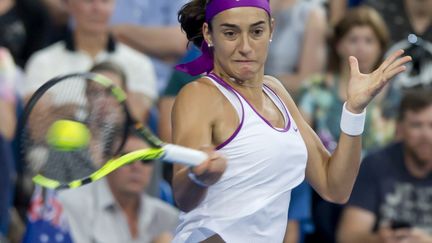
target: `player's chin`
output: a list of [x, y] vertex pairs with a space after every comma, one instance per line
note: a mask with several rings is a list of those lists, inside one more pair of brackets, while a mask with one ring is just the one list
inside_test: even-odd
[[254, 78], [257, 74], [258, 72], [258, 68], [250, 67], [243, 67], [235, 69], [235, 78], [242, 80], [250, 80]]

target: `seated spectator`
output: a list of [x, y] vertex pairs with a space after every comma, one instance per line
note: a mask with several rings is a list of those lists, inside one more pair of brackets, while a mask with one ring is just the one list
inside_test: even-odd
[[[347, 13], [335, 27], [333, 35], [330, 40], [329, 67], [326, 74], [309, 80], [306, 83], [299, 102], [299, 106], [306, 120], [316, 132], [319, 137], [328, 150], [333, 152], [336, 147], [341, 132], [338, 120], [340, 119], [343, 103], [347, 98], [349, 76], [350, 72], [348, 60], [349, 56], [355, 56], [359, 62], [359, 68], [362, 73], [369, 73], [377, 67], [383, 57], [388, 41], [388, 33], [385, 23], [376, 11], [369, 7], [359, 7], [350, 9]], [[395, 132], [395, 121], [384, 117], [380, 108], [380, 100], [382, 99], [379, 95], [369, 106], [367, 110], [368, 114], [362, 140], [364, 152], [386, 144], [393, 139]], [[319, 242], [334, 242], [335, 232], [341, 209], [340, 205], [329, 203], [315, 195], [313, 202], [313, 213], [315, 221], [316, 230], [313, 237]]]
[[399, 110], [399, 124], [401, 135], [401, 142], [393, 144], [370, 155], [364, 159], [348, 205], [344, 211], [338, 233], [338, 238], [341, 243], [356, 242], [381, 242], [385, 243], [390, 242], [432, 242], [432, 209], [431, 205], [432, 193], [432, 90], [417, 90], [408, 92], [402, 100]]
[[[346, 16], [335, 26], [333, 35], [330, 39], [330, 44], [329, 67], [326, 75], [308, 80], [302, 93], [299, 105], [306, 119], [317, 133], [329, 151], [333, 151], [336, 146], [340, 133], [340, 129], [337, 121], [340, 117], [340, 112], [347, 94], [348, 86], [349, 66], [348, 57], [352, 55], [358, 58], [360, 71], [363, 73], [369, 73], [377, 67], [383, 57], [388, 41], [388, 30], [383, 20], [375, 10], [369, 7], [357, 7], [350, 10]], [[369, 115], [363, 138], [363, 149], [368, 150], [377, 146], [388, 143], [393, 138], [395, 127], [391, 124], [395, 121], [387, 121], [381, 116], [382, 112], [377, 104], [372, 103], [368, 108]], [[378, 96], [374, 103], [379, 103], [382, 98]]]
[[[118, 169], [103, 180], [75, 190], [65, 191], [61, 196], [69, 223], [71, 227], [71, 232], [75, 242], [169, 242], [171, 238], [170, 232], [175, 229], [177, 222], [177, 210], [145, 193], [150, 183], [153, 171], [153, 165], [137, 162], [128, 166]], [[103, 62], [91, 67], [90, 72], [99, 73], [109, 78], [124, 90], [128, 90], [125, 76], [120, 67], [110, 62]], [[148, 147], [138, 136], [131, 134], [127, 140], [122, 153], [126, 153]], [[88, 216], [87, 222], [96, 222], [91, 225], [82, 225], [81, 213]], [[109, 228], [108, 232], [113, 234], [107, 234], [97, 229]], [[89, 198], [78, 202], [77, 198]]]
[[[138, 242], [142, 243], [151, 242], [155, 243], [170, 242], [172, 238], [171, 232], [175, 230], [178, 218], [177, 210], [165, 203], [144, 193], [152, 174], [152, 164], [143, 164], [140, 160], [118, 169], [110, 174], [105, 178], [83, 187], [62, 192], [60, 198], [64, 207], [74, 242], [86, 243], [97, 242], [112, 243], [125, 242]], [[122, 153], [130, 152], [148, 147], [137, 135], [129, 135]]]
[[[27, 97], [45, 82], [55, 76], [67, 74], [74, 72], [83, 72], [88, 70], [94, 63], [98, 63], [104, 61], [111, 61], [119, 64], [125, 71], [128, 81], [129, 91], [130, 91], [128, 100], [138, 105], [131, 106], [131, 111], [134, 116], [141, 121], [146, 120], [149, 109], [153, 101], [157, 98], [156, 81], [153, 65], [148, 57], [134, 50], [123, 44], [116, 42], [110, 34], [109, 29], [109, 23], [115, 4], [115, 0], [95, 0], [91, 1], [83, 0], [67, 0], [66, 5], [73, 21], [73, 27], [66, 40], [58, 42], [34, 54], [30, 59], [26, 67], [27, 83], [25, 93]], [[70, 92], [79, 92], [82, 90], [77, 89]]]

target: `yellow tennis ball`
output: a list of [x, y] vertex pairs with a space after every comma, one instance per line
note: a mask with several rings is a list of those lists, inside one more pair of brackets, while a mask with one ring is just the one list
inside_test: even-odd
[[89, 131], [87, 127], [83, 124], [79, 122], [68, 120], [58, 120], [52, 124], [48, 130], [46, 138], [49, 145], [53, 147], [58, 150], [66, 151], [70, 151], [82, 148], [88, 145], [91, 136]]

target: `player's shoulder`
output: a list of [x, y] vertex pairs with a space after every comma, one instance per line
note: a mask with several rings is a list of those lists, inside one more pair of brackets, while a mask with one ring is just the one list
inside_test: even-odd
[[223, 98], [220, 92], [216, 86], [211, 82], [211, 80], [206, 77], [201, 77], [185, 85], [180, 91], [176, 100], [180, 100], [180, 101], [184, 100], [198, 104], [203, 105], [211, 105], [216, 103]]

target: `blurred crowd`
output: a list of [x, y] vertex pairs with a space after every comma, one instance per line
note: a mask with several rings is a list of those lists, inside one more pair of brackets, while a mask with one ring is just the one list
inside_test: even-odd
[[[188, 61], [199, 55], [199, 50], [188, 43], [178, 24], [177, 12], [187, 0], [0, 0], [0, 242], [170, 242], [177, 223], [178, 210], [171, 194], [172, 169], [170, 165], [155, 163], [145, 165], [138, 162], [118, 170], [102, 180], [81, 188], [58, 193], [35, 187], [29, 178], [20, 151], [17, 125], [24, 106], [35, 90], [47, 81], [59, 75], [92, 70], [109, 76], [127, 91], [129, 107], [134, 118], [149, 125], [164, 141], [171, 142], [171, 111], [176, 96], [182, 87], [197, 78], [174, 70], [174, 65]], [[361, 73], [369, 73], [390, 53], [397, 49], [404, 49], [414, 60], [407, 65], [407, 71], [397, 76], [367, 109], [368, 113], [363, 141], [363, 162], [349, 202], [345, 205], [332, 204], [321, 199], [305, 181], [293, 190], [285, 242], [432, 242], [432, 0], [270, 0], [273, 16], [276, 22], [265, 69], [267, 74], [277, 77], [294, 98], [305, 118], [330, 152], [334, 150], [340, 134], [339, 122], [343, 103], [346, 99], [349, 74], [348, 56], [357, 56]], [[124, 153], [147, 147], [146, 143], [131, 133], [124, 148]]]

